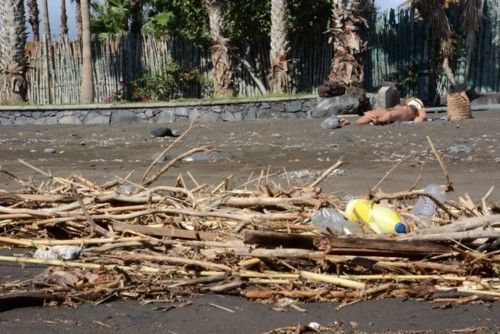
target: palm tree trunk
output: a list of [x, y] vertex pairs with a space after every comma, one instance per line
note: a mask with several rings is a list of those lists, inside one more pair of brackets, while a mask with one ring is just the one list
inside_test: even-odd
[[49, 17], [48, 9], [48, 5], [47, 0], [42, 0], [42, 11], [44, 27], [44, 33], [45, 39], [50, 41], [51, 39], [51, 31]]
[[68, 37], [68, 20], [66, 8], [66, 0], [61, 0], [61, 4], [60, 6], [61, 10], [60, 21], [60, 28], [61, 36], [64, 38], [62, 39], [67, 39]]
[[289, 13], [288, 8], [288, 0], [271, 0], [271, 31], [270, 35], [271, 39], [271, 51], [270, 55], [271, 67], [271, 85], [272, 91], [280, 93], [290, 91], [291, 81], [288, 62], [289, 58], [288, 54], [290, 49], [290, 44], [288, 36], [287, 22]]
[[81, 85], [81, 103], [85, 104], [89, 104], [93, 103], [94, 99], [94, 89], [93, 85], [92, 64], [91, 39], [90, 22], [90, 15], [89, 0], [81, 0], [81, 7], [82, 29], [82, 62]]
[[28, 0], [27, 6], [28, 6], [29, 13], [29, 17], [28, 21], [32, 28], [33, 36], [33, 40], [37, 43], [40, 39], [39, 22], [40, 24], [39, 15], [39, 10], [37, 2], [37, 0]]
[[130, 33], [137, 35], [141, 33], [142, 27], [142, 22], [141, 15], [142, 7], [141, 0], [129, 0], [129, 7], [131, 15]]
[[211, 55], [213, 68], [214, 94], [217, 97], [228, 97], [232, 95], [233, 73], [231, 67], [230, 59], [228, 51], [228, 39], [223, 37], [223, 32], [225, 25], [223, 14], [223, 0], [204, 0], [203, 2], [209, 17], [210, 33], [212, 45], [211, 48]]
[[331, 70], [329, 76], [329, 80], [343, 87], [354, 86], [361, 86], [364, 79], [364, 68], [360, 60], [361, 53], [366, 50], [366, 43], [362, 37], [363, 26], [367, 24], [362, 17], [358, 16], [358, 10], [359, 2], [356, 0], [332, 0], [332, 17], [330, 31], [333, 42], [333, 53], [331, 63]]
[[0, 4], [0, 43], [0, 103], [14, 103], [24, 101], [26, 97], [27, 87], [25, 78], [25, 74], [28, 68], [27, 64], [26, 47], [25, 13], [24, 0], [2, 0]]
[[81, 5], [81, 0], [72, 0], [75, 4], [76, 22], [76, 26], [77, 40], [80, 41], [81, 41], [82, 37], [82, 24]]
[[466, 36], [467, 57], [466, 60], [466, 69], [464, 77], [465, 84], [469, 83], [472, 58], [473, 53], [475, 48], [478, 36], [483, 24], [483, 18], [484, 0], [469, 0], [464, 3], [463, 25]]
[[433, 32], [432, 37], [439, 41], [442, 57], [443, 55], [443, 70], [448, 79], [453, 86], [456, 86], [457, 81], [449, 62], [453, 54], [452, 31], [451, 26], [441, 1], [429, 0], [413, 0], [413, 3], [424, 20], [428, 21]]

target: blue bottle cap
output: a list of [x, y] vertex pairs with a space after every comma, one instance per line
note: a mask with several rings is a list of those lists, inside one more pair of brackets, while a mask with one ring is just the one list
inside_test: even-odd
[[397, 225], [396, 223], [395, 229], [396, 233], [407, 233], [407, 230], [406, 225], [402, 224], [403, 223], [398, 223]]

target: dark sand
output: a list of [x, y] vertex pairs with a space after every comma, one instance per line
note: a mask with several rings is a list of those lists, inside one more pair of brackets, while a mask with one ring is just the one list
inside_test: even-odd
[[[306, 184], [314, 175], [329, 167], [342, 155], [345, 162], [339, 175], [329, 176], [322, 185], [325, 191], [341, 194], [365, 195], [401, 157], [410, 156], [380, 185], [384, 191], [407, 190], [417, 178], [421, 164], [425, 164], [419, 187], [432, 183], [444, 183], [442, 173], [427, 145], [426, 136], [430, 136], [444, 156], [457, 191], [448, 195], [453, 199], [466, 192], [478, 200], [495, 184], [491, 200], [498, 203], [500, 196], [500, 113], [482, 112], [475, 119], [461, 123], [431, 122], [419, 125], [402, 125], [355, 127], [331, 131], [319, 128], [320, 120], [280, 120], [239, 123], [206, 124], [194, 131], [168, 154], [173, 156], [195, 146], [211, 144], [229, 156], [231, 160], [186, 162], [169, 171], [158, 183], [171, 183], [179, 173], [183, 173], [185, 180], [191, 182], [184, 172], [189, 171], [199, 182], [218, 183], [230, 174], [234, 174], [233, 185], [240, 185], [246, 181], [251, 172], [257, 173], [269, 167], [271, 173], [282, 173], [285, 167], [288, 175], [277, 176], [273, 179], [285, 186], [289, 180], [294, 184]], [[500, 305], [470, 305], [439, 309], [441, 305], [417, 301], [388, 300], [363, 302], [336, 310], [337, 304], [317, 303], [301, 305], [308, 311], [304, 314], [297, 311], [277, 312], [270, 306], [247, 301], [239, 297], [206, 295], [193, 299], [193, 305], [168, 311], [155, 310], [160, 304], [143, 305], [134, 301], [119, 301], [97, 306], [83, 305], [77, 309], [63, 308], [19, 308], [0, 313], [0, 333], [57, 333], [61, 332], [84, 333], [116, 332], [127, 333], [256, 333], [282, 326], [315, 321], [324, 324], [338, 322], [337, 327], [348, 332], [355, 330], [374, 332], [401, 330], [411, 331], [428, 330], [443, 332], [447, 329], [463, 329], [469, 327], [486, 327], [485, 332], [493, 332], [500, 327]], [[159, 125], [136, 124], [113, 126], [36, 126], [0, 127], [0, 165], [23, 178], [44, 179], [40, 175], [16, 161], [20, 158], [56, 175], [66, 177], [77, 171], [97, 182], [111, 180], [116, 175], [124, 177], [134, 169], [131, 180], [138, 181], [154, 154], [162, 151], [173, 139], [151, 137], [150, 130]], [[0, 282], [31, 277], [39, 269], [0, 265]], [[451, 154], [448, 148], [462, 143], [473, 149], [470, 154]], [[18, 189], [19, 185], [0, 174], [0, 189]], [[209, 305], [213, 303], [236, 310], [232, 314]], [[54, 148], [58, 153], [44, 153], [45, 148]], [[174, 128], [186, 128], [187, 124], [174, 124]]]

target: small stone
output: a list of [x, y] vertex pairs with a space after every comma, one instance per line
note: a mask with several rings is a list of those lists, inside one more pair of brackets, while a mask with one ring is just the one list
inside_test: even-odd
[[324, 129], [336, 129], [341, 127], [340, 122], [337, 116], [335, 115], [332, 116], [324, 120], [321, 124], [321, 128]]
[[169, 128], [163, 127], [159, 127], [151, 130], [151, 135], [153, 135], [155, 137], [175, 137], [179, 136], [180, 132], [179, 130], [175, 129], [173, 130]]
[[46, 153], [50, 153], [52, 154], [57, 152], [56, 149], [52, 148], [48, 148], [44, 149], [45, 154]]

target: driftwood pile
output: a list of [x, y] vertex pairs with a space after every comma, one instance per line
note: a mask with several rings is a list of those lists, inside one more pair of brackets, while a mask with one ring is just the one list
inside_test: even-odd
[[[171, 301], [177, 297], [207, 292], [240, 295], [250, 299], [273, 302], [283, 307], [296, 307], [295, 301], [339, 300], [347, 304], [365, 299], [391, 297], [406, 297], [460, 303], [500, 300], [499, 208], [488, 202], [487, 195], [479, 205], [466, 196], [457, 201], [436, 202], [439, 208], [431, 220], [426, 221], [411, 215], [411, 205], [418, 196], [434, 197], [417, 190], [397, 194], [371, 193], [371, 199], [396, 208], [410, 225], [410, 233], [394, 237], [369, 234], [351, 237], [321, 234], [308, 220], [322, 207], [345, 209], [343, 198], [322, 193], [320, 182], [340, 165], [340, 161], [316, 179], [303, 186], [284, 189], [273, 182], [268, 173], [263, 173], [236, 187], [229, 187], [229, 178], [214, 187], [198, 181], [189, 173], [179, 176], [174, 186], [153, 186], [158, 177], [169, 168], [162, 168], [152, 177], [145, 176], [141, 184], [134, 184], [124, 178], [101, 186], [79, 175], [68, 178], [56, 177], [25, 162], [20, 161], [46, 177], [47, 181], [37, 184], [20, 179], [10, 172], [0, 168], [0, 173], [16, 179], [26, 190], [21, 192], [0, 191], [0, 246], [14, 247], [16, 256], [0, 256], [0, 266], [12, 264], [46, 266], [45, 271], [26, 281], [3, 282], [0, 286], [0, 305], [28, 299], [46, 303], [79, 303], [85, 301], [101, 302], [113, 298], [130, 298], [145, 301]], [[74, 260], [33, 258], [34, 251], [57, 245], [81, 246], [81, 254]], [[204, 147], [189, 151], [206, 151], [211, 149]]]

